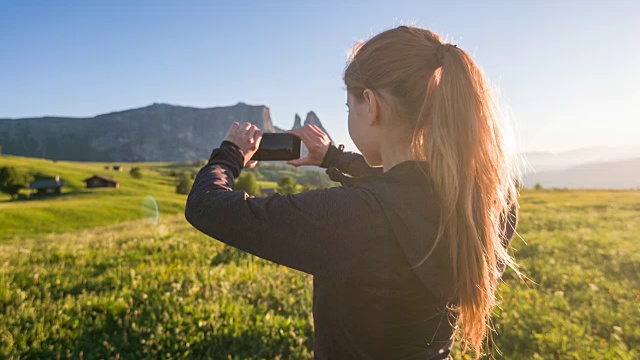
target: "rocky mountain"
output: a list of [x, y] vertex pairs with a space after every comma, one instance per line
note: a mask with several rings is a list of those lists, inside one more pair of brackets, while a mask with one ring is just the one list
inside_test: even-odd
[[[38, 118], [0, 119], [0, 144], [3, 153], [31, 157], [37, 157], [58, 160], [89, 161], [184, 161], [207, 158], [213, 147], [221, 142], [233, 121], [243, 122], [247, 121], [258, 126], [265, 132], [284, 132], [285, 130], [274, 125], [268, 107], [260, 105], [253, 106], [241, 102], [233, 106], [206, 108], [187, 107], [156, 103], [146, 107], [110, 113], [87, 118], [44, 117]], [[315, 113], [309, 112], [304, 122], [316, 124], [326, 132]], [[300, 124], [300, 117], [296, 114], [295, 126]]]
[[300, 116], [296, 113], [294, 117], [294, 124], [292, 128], [293, 129], [301, 128], [302, 127], [301, 120]]

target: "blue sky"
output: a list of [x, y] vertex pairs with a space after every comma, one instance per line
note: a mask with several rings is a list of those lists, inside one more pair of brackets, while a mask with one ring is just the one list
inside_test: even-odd
[[640, 2], [636, 1], [379, 1], [108, 1], [21, 1], [0, 2], [0, 118], [31, 117], [48, 115], [86, 116], [144, 106], [157, 102], [200, 107], [226, 106], [241, 102], [268, 105], [276, 126], [291, 128], [296, 111], [304, 118], [307, 111], [314, 110], [337, 143], [344, 143], [348, 149], [355, 150], [347, 131], [344, 83], [340, 80], [351, 45], [399, 24], [414, 23], [444, 35], [476, 58], [500, 93], [514, 123], [520, 151], [558, 151], [591, 146], [640, 144]]

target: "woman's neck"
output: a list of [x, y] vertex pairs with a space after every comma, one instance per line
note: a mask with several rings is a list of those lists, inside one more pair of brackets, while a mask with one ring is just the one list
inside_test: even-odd
[[396, 165], [405, 161], [412, 159], [411, 155], [411, 151], [410, 144], [408, 144], [404, 141], [390, 139], [382, 144], [380, 150], [381, 159], [383, 164], [383, 172], [387, 171]]

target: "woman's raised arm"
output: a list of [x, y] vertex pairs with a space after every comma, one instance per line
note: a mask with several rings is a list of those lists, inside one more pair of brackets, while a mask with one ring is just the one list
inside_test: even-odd
[[243, 153], [236, 144], [224, 140], [220, 147], [213, 150], [209, 162], [198, 173], [186, 202], [185, 215], [187, 221], [200, 231], [222, 242], [260, 257], [310, 274], [342, 278], [351, 276], [356, 265], [360, 263], [368, 242], [386, 234], [377, 201], [366, 189], [355, 187], [338, 187], [308, 191], [298, 194], [274, 194], [266, 198], [256, 198], [243, 191], [232, 191], [233, 178], [238, 177], [243, 166]]

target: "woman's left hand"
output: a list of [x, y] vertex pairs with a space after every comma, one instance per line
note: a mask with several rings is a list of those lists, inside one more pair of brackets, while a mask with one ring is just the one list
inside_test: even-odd
[[244, 155], [244, 168], [252, 168], [256, 166], [257, 162], [256, 160], [250, 160], [258, 149], [262, 138], [262, 131], [257, 126], [247, 122], [240, 126], [238, 122], [234, 122], [226, 135], [224, 139], [233, 143], [240, 148]]

